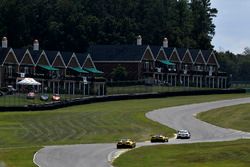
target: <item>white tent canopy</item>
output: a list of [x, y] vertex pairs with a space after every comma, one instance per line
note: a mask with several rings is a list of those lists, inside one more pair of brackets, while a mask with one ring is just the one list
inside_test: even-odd
[[24, 79], [18, 82], [17, 84], [22, 85], [31, 85], [35, 86], [38, 85], [42, 85], [40, 84], [42, 83], [38, 82], [32, 78], [24, 78]]

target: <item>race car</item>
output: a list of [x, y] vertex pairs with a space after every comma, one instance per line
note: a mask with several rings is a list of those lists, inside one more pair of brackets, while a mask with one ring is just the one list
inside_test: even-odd
[[190, 139], [191, 137], [191, 133], [187, 130], [180, 130], [178, 131], [177, 132], [177, 137], [175, 138], [180, 139]]
[[153, 135], [151, 138], [151, 142], [168, 142], [168, 137], [167, 137], [163, 135]]
[[122, 148], [135, 148], [136, 146], [136, 142], [130, 139], [122, 139], [118, 141], [117, 145], [117, 149]]

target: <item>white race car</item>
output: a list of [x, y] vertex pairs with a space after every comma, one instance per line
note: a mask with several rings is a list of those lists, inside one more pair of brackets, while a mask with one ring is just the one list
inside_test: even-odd
[[177, 137], [175, 138], [180, 139], [190, 139], [191, 137], [191, 133], [187, 130], [178, 130], [177, 133]]

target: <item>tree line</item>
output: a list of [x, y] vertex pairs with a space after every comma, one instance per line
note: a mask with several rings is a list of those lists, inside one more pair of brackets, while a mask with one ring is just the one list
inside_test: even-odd
[[161, 45], [164, 37], [168, 38], [170, 46], [206, 49], [212, 48], [211, 42], [212, 38], [215, 33], [215, 27], [213, 20], [217, 13], [216, 9], [211, 7], [211, 0], [93, 0], [5, 0], [1, 0], [0, 7], [0, 35], [8, 37], [9, 42], [12, 47], [28, 47], [34, 39], [38, 39], [42, 48], [49, 49], [83, 51], [91, 44], [130, 44], [135, 43], [136, 35], [143, 35], [143, 43], [148, 44]]
[[220, 70], [223, 71], [227, 72], [230, 77], [230, 80], [233, 81], [250, 81], [250, 69], [249, 71], [250, 63], [250, 48], [248, 47], [247, 47], [243, 50], [245, 51], [241, 54], [235, 54], [229, 51], [219, 52], [216, 53], [217, 55], [218, 60], [220, 64]]

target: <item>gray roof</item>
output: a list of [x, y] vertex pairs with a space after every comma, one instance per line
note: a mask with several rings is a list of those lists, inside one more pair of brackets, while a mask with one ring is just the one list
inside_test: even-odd
[[180, 58], [182, 60], [185, 55], [185, 54], [187, 50], [187, 48], [177, 48], [177, 51]]
[[10, 49], [11, 48], [4, 48], [0, 47], [0, 65], [2, 65], [5, 58]]
[[29, 51], [32, 57], [35, 64], [36, 64], [42, 52], [42, 50], [35, 51], [32, 49], [29, 50]]
[[25, 53], [27, 50], [28, 49], [13, 49], [14, 52], [19, 63], [20, 63], [23, 58]]
[[58, 51], [50, 51], [46, 50], [45, 53], [46, 54], [48, 59], [50, 63], [51, 65], [55, 59], [57, 55]]
[[169, 58], [173, 52], [174, 48], [172, 47], [167, 47], [169, 48], [164, 48], [164, 51], [167, 57]]
[[189, 50], [191, 54], [192, 59], [195, 60], [197, 57], [200, 50], [198, 49], [189, 49]]
[[60, 52], [64, 61], [66, 66], [67, 66], [73, 54], [73, 52]]
[[213, 51], [211, 50], [201, 50], [205, 60], [207, 62], [209, 57]]
[[161, 49], [161, 46], [150, 46], [150, 48], [152, 52], [155, 59], [156, 59], [160, 49]]
[[94, 62], [95, 61], [111, 61], [109, 62], [116, 61], [140, 61], [142, 58], [147, 46], [143, 45], [140, 46], [136, 45], [92, 45], [88, 50]]
[[76, 56], [80, 65], [81, 66], [82, 66], [86, 59], [88, 55], [88, 53], [75, 53]]

